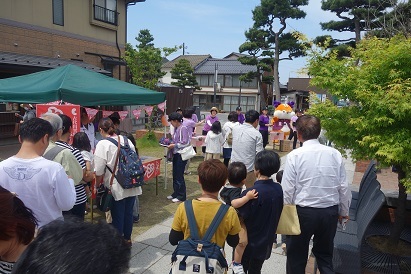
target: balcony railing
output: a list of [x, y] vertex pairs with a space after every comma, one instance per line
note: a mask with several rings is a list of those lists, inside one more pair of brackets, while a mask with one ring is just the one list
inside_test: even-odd
[[106, 7], [97, 6], [99, 5], [94, 5], [94, 19], [97, 20], [110, 24], [118, 26], [118, 13], [115, 11], [104, 8]]

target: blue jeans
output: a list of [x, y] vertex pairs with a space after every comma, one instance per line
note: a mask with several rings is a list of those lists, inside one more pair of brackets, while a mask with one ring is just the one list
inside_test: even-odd
[[123, 236], [125, 240], [131, 240], [131, 236], [133, 227], [133, 208], [135, 201], [135, 196], [131, 196], [118, 201], [113, 200], [111, 208], [110, 207], [112, 218], [112, 225], [118, 230], [119, 234]]
[[180, 154], [176, 153], [173, 157], [173, 188], [174, 192], [171, 196], [174, 198], [176, 198], [181, 201], [185, 201], [186, 199], [186, 187], [184, 177], [184, 172], [187, 161], [183, 161]]

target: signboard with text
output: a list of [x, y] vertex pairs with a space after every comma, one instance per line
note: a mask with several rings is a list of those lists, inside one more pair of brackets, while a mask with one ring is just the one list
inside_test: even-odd
[[81, 124], [80, 117], [80, 106], [78, 105], [57, 105], [41, 104], [37, 104], [36, 107], [36, 116], [39, 117], [43, 114], [49, 112], [54, 113], [58, 115], [60, 114], [64, 114], [68, 116], [72, 119], [72, 129], [69, 143], [72, 143], [73, 138], [74, 134], [80, 131]]

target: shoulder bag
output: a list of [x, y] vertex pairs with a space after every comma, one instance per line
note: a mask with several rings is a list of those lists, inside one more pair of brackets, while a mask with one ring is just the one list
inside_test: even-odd
[[[100, 200], [98, 204], [98, 208], [103, 212], [107, 212], [110, 210], [113, 200], [112, 190], [112, 186], [114, 178], [114, 172], [112, 172], [111, 175], [109, 188], [105, 188], [105, 190], [101, 196]], [[120, 143], [120, 138], [118, 141], [118, 145], [117, 154], [114, 167], [113, 169], [114, 171], [116, 170], [119, 159]]]
[[298, 216], [296, 208], [296, 205], [289, 204], [285, 204], [283, 207], [282, 211], [277, 228], [276, 233], [276, 234], [289, 235], [300, 235], [301, 233], [300, 225]]
[[[191, 144], [177, 151], [181, 156], [183, 161], [185, 161], [192, 158], [196, 155], [196, 153], [192, 145]], [[180, 143], [182, 138], [181, 136], [182, 134], [180, 130]], [[184, 128], [188, 129], [185, 127], [184, 127]]]

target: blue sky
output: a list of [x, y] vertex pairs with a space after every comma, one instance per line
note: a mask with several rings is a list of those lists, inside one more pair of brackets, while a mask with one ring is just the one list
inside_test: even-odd
[[[233, 52], [238, 52], [238, 48], [245, 40], [244, 32], [252, 26], [252, 9], [261, 2], [257, 0], [209, 0], [205, 1], [193, 0], [148, 0], [128, 8], [128, 26], [127, 41], [134, 46], [138, 43], [135, 39], [141, 29], [149, 29], [154, 38], [155, 47], [170, 47], [184, 43], [186, 47], [186, 54], [210, 54], [216, 58], [221, 58]], [[297, 30], [312, 38], [328, 33], [322, 31], [319, 22], [325, 22], [337, 18], [334, 14], [320, 10], [321, 0], [310, 0], [309, 5], [302, 7], [307, 13], [306, 19], [294, 20], [287, 20], [287, 31]], [[299, 72], [305, 65], [305, 58], [299, 58], [292, 61], [280, 61], [280, 83], [286, 84], [289, 77], [299, 77]], [[350, 33], [331, 32], [332, 36], [342, 38], [351, 37]], [[181, 50], [167, 58], [172, 59], [182, 54]]]

